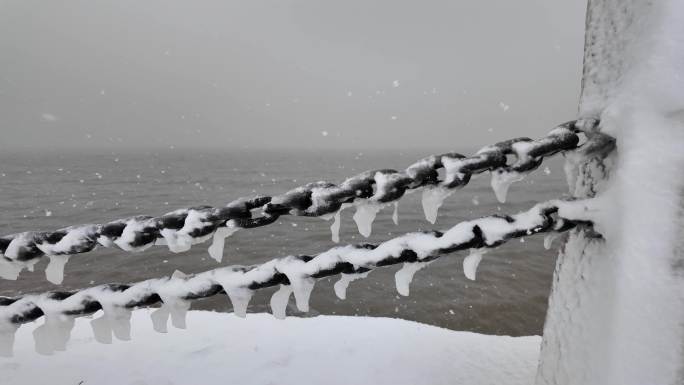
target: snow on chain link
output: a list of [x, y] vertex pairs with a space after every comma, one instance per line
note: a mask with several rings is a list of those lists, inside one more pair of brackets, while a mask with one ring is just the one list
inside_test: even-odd
[[[221, 208], [202, 206], [177, 210], [158, 217], [138, 216], [105, 223], [73, 226], [51, 232], [27, 232], [0, 237], [0, 277], [15, 280], [24, 268], [31, 268], [40, 258], [47, 256], [51, 260], [45, 272], [48, 280], [56, 284], [62, 283], [64, 266], [71, 255], [89, 252], [99, 246], [115, 247], [132, 252], [142, 251], [154, 245], [165, 245], [173, 252], [185, 252], [193, 245], [213, 239], [209, 252], [212, 258], [221, 261], [223, 254], [224, 239], [239, 229], [264, 226], [272, 223], [282, 215], [315, 216], [335, 220], [332, 227], [333, 240], [338, 241], [339, 211], [352, 205], [358, 207], [354, 218], [362, 235], [369, 236], [373, 219], [380, 208], [400, 199], [408, 189], [424, 188], [423, 205], [426, 217], [431, 223], [435, 222], [439, 206], [452, 191], [467, 184], [473, 174], [491, 171], [492, 185], [498, 198], [503, 201], [509, 184], [534, 170], [542, 163], [544, 157], [567, 151], [580, 152], [604, 146], [592, 143], [613, 142], [611, 138], [593, 131], [599, 122], [593, 119], [563, 123], [541, 139], [517, 138], [485, 147], [469, 158], [457, 153], [434, 155], [420, 160], [401, 172], [385, 169], [364, 172], [337, 185], [329, 182], [314, 182], [274, 197], [264, 196], [238, 199]], [[585, 132], [590, 139], [580, 146], [578, 132]], [[510, 165], [506, 155], [512, 155], [516, 158]], [[445, 175], [442, 181], [439, 175], [439, 169], [444, 169]], [[258, 208], [263, 212], [259, 217], [252, 215]]]
[[[91, 314], [101, 309], [116, 318], [136, 307], [143, 307], [162, 302], [163, 306], [155, 322], [164, 325], [169, 317], [180, 325], [191, 300], [227, 293], [237, 315], [244, 316], [254, 290], [281, 285], [281, 289], [273, 296], [272, 305], [275, 315], [284, 316], [284, 305], [293, 292], [298, 310], [307, 311], [309, 297], [317, 279], [342, 274], [341, 282], [335, 286], [335, 293], [344, 299], [346, 288], [351, 281], [365, 277], [373, 268], [404, 263], [404, 267], [395, 275], [399, 294], [408, 295], [408, 287], [414, 273], [442, 255], [471, 248], [480, 254], [483, 249], [497, 247], [508, 240], [539, 233], [559, 233], [580, 225], [591, 225], [593, 218], [586, 215], [593, 211], [593, 200], [581, 201], [555, 200], [538, 204], [528, 210], [511, 216], [494, 215], [460, 223], [443, 232], [435, 231], [409, 233], [378, 244], [368, 244], [337, 246], [315, 256], [288, 256], [252, 266], [228, 266], [189, 276], [178, 272], [170, 277], [148, 280], [133, 284], [107, 284], [75, 291], [34, 294], [11, 298], [0, 296], [0, 332], [16, 325], [32, 321], [44, 315], [52, 319], [58, 316], [75, 316]], [[468, 277], [474, 279], [474, 272], [465, 271]], [[463, 263], [467, 271], [474, 269]]]

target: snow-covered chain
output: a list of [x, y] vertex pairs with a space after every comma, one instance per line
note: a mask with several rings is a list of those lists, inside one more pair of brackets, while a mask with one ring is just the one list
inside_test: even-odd
[[[170, 277], [148, 280], [133, 284], [107, 284], [75, 291], [59, 291], [15, 297], [0, 297], [0, 335], [3, 331], [14, 331], [19, 324], [30, 322], [44, 315], [50, 320], [91, 314], [102, 309], [107, 317], [118, 319], [130, 317], [130, 309], [164, 303], [154, 320], [156, 329], [165, 330], [169, 315], [175, 325], [184, 326], [183, 316], [189, 308], [191, 300], [227, 293], [238, 316], [245, 316], [248, 303], [255, 290], [279, 285], [280, 289], [272, 297], [271, 306], [276, 317], [284, 317], [289, 296], [293, 293], [299, 310], [308, 311], [309, 297], [317, 279], [342, 274], [342, 278], [335, 286], [335, 293], [344, 299], [346, 288], [351, 281], [364, 277], [368, 272], [377, 267], [405, 263], [404, 267], [396, 275], [397, 287], [401, 295], [407, 295], [409, 282], [415, 272], [440, 256], [462, 250], [473, 249], [477, 255], [487, 248], [495, 248], [510, 239], [546, 232], [555, 233], [562, 232], [580, 225], [591, 225], [592, 201], [569, 201], [555, 200], [538, 204], [528, 210], [511, 216], [493, 215], [460, 223], [443, 232], [435, 231], [409, 233], [382, 243], [338, 246], [315, 256], [290, 256], [274, 259], [262, 264], [251, 266], [232, 266], [216, 269], [190, 276], [178, 273]], [[474, 279], [473, 259], [479, 262], [479, 257], [468, 259], [466, 275]]]
[[[473, 174], [491, 171], [492, 185], [499, 199], [503, 201], [509, 184], [535, 169], [542, 163], [544, 157], [565, 151], [576, 150], [580, 152], [593, 146], [592, 142], [613, 140], [595, 131], [597, 120], [581, 120], [562, 124], [541, 139], [517, 138], [485, 147], [469, 158], [455, 152], [431, 156], [413, 164], [403, 171], [383, 169], [364, 172], [337, 185], [329, 182], [311, 183], [274, 197], [264, 196], [239, 199], [222, 208], [203, 206], [177, 210], [158, 217], [138, 216], [106, 223], [74, 226], [51, 232], [27, 232], [0, 237], [0, 278], [15, 279], [23, 268], [31, 266], [44, 256], [51, 258], [46, 272], [47, 278], [54, 283], [61, 284], [64, 266], [71, 255], [90, 252], [98, 246], [117, 247], [125, 251], [138, 252], [155, 245], [167, 245], [170, 251], [178, 253], [189, 250], [193, 244], [201, 243], [213, 238], [213, 245], [208, 249], [211, 256], [218, 261], [222, 260], [224, 239], [238, 229], [264, 226], [274, 222], [282, 215], [310, 216], [336, 219], [333, 225], [333, 238], [336, 242], [335, 230], [339, 228], [339, 211], [352, 203], [358, 207], [355, 219], [363, 236], [370, 236], [370, 224], [381, 206], [397, 201], [410, 189], [424, 188], [423, 203], [427, 219], [434, 224], [439, 206], [452, 191], [467, 184]], [[589, 141], [579, 147], [579, 132], [585, 132]], [[262, 215], [254, 216], [253, 210], [262, 209]], [[439, 169], [444, 169], [444, 178], [440, 180]], [[508, 161], [507, 155], [513, 155], [516, 160]]]

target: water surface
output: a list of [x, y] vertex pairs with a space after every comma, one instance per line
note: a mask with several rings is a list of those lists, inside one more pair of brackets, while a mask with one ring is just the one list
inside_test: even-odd
[[[221, 206], [237, 197], [281, 193], [307, 182], [326, 180], [337, 182], [367, 169], [384, 168], [402, 169], [431, 152], [427, 151], [341, 151], [333, 152], [297, 151], [227, 150], [223, 152], [168, 149], [160, 151], [65, 153], [0, 153], [0, 235], [32, 230], [52, 230], [75, 224], [104, 222], [137, 214], [158, 215], [178, 208], [204, 204]], [[463, 252], [441, 258], [415, 275], [409, 297], [399, 297], [394, 286], [394, 274], [399, 266], [376, 269], [367, 279], [353, 282], [347, 291], [347, 300], [337, 300], [332, 288], [335, 279], [323, 279], [317, 283], [312, 296], [309, 315], [331, 314], [384, 316], [408, 319], [453, 329], [497, 334], [528, 335], [541, 334], [557, 249], [544, 250], [540, 235], [510, 242], [485, 254], [475, 282], [465, 279], [462, 269]], [[218, 264], [205, 252], [209, 244], [197, 245], [188, 252], [175, 255], [163, 247], [154, 247], [138, 254], [101, 248], [91, 253], [73, 256], [66, 267], [63, 288], [72, 289], [110, 282], [125, 283], [169, 275], [177, 269], [187, 273], [194, 273], [232, 264], [252, 264], [291, 254], [315, 254], [333, 246], [329, 230], [330, 223], [318, 218], [283, 217], [274, 224], [263, 228], [239, 231], [227, 240], [223, 263]], [[432, 225], [425, 220], [420, 203], [420, 193], [409, 194], [400, 201], [398, 227], [391, 221], [392, 209], [388, 208], [378, 214], [371, 237], [366, 239], [359, 235], [352, 219], [353, 209], [342, 212], [341, 243], [378, 242], [406, 232], [428, 229], [446, 229], [461, 221], [495, 213], [514, 213], [528, 208], [538, 201], [560, 197], [567, 192], [560, 159], [552, 159], [526, 180], [512, 186], [507, 204], [498, 203], [489, 185], [488, 174], [473, 178], [470, 184], [447, 199], [441, 209], [437, 224]], [[0, 296], [58, 289], [44, 279], [42, 260], [33, 272], [23, 272], [18, 281], [0, 280]], [[226, 296], [194, 301], [193, 308], [229, 311], [231, 306]], [[250, 305], [250, 311], [266, 311], [272, 289], [257, 292]], [[292, 299], [287, 314], [298, 314]]]

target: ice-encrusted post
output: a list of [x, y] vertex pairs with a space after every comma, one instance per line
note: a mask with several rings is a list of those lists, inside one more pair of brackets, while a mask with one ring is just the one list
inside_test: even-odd
[[583, 77], [579, 113], [582, 118], [600, 117], [599, 129], [617, 138], [617, 152], [608, 159], [580, 159], [578, 167], [567, 167], [574, 176], [570, 191], [577, 197], [597, 196], [601, 203], [595, 226], [605, 239], [599, 239], [581, 231], [572, 231], [558, 258], [543, 336], [536, 384], [614, 384], [684, 385], [684, 2], [680, 0], [589, 0], [587, 12]]

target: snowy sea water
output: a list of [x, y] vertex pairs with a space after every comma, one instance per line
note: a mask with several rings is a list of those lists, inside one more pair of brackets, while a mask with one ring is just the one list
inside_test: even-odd
[[[167, 149], [152, 151], [69, 153], [29, 152], [0, 154], [0, 231], [2, 235], [31, 230], [52, 230], [74, 224], [99, 223], [140, 214], [157, 216], [175, 209], [205, 204], [220, 206], [242, 196], [278, 194], [308, 182], [323, 180], [338, 182], [367, 169], [390, 168], [401, 169], [432, 152], [428, 151], [301, 151], [234, 150], [216, 151]], [[408, 298], [400, 296], [395, 289], [394, 274], [399, 266], [376, 269], [364, 280], [351, 282], [345, 301], [337, 299], [333, 290], [334, 279], [323, 279], [317, 283], [311, 298], [311, 311], [305, 314], [298, 312], [291, 298], [287, 314], [304, 316], [322, 314], [381, 316], [408, 319], [452, 329], [492, 334], [523, 335], [541, 334], [559, 240], [548, 250], [543, 249], [543, 236], [537, 235], [510, 242], [485, 254], [478, 270], [476, 281], [470, 281], [463, 274], [462, 263], [465, 253], [456, 253], [439, 259], [415, 275]], [[178, 269], [187, 274], [233, 264], [249, 265], [292, 254], [313, 255], [334, 246], [329, 228], [332, 223], [316, 218], [284, 216], [270, 226], [240, 231], [227, 238], [223, 261], [219, 264], [207, 254], [208, 243], [196, 245], [188, 252], [175, 254], [162, 245], [134, 254], [115, 249], [100, 248], [94, 252], [73, 256], [66, 266], [64, 284], [58, 287], [46, 281], [44, 274], [45, 261], [38, 263], [34, 272], [23, 271], [18, 281], [0, 280], [0, 296], [60, 289], [74, 289], [105, 283], [125, 283], [169, 275]], [[354, 208], [342, 212], [340, 244], [382, 241], [407, 232], [430, 229], [446, 229], [461, 221], [496, 213], [514, 213], [529, 208], [537, 202], [565, 195], [567, 191], [561, 157], [546, 161], [534, 174], [510, 187], [507, 203], [498, 203], [491, 188], [489, 174], [474, 177], [469, 185], [448, 197], [440, 209], [437, 223], [433, 226], [424, 218], [420, 192], [408, 194], [399, 202], [399, 225], [393, 224], [391, 207], [382, 210], [375, 219], [369, 239], [360, 235], [352, 218]], [[194, 309], [231, 311], [230, 301], [224, 295], [193, 302]], [[251, 302], [249, 312], [269, 311], [269, 299], [275, 288], [258, 291]], [[463, 149], [469, 155], [474, 149]]]

